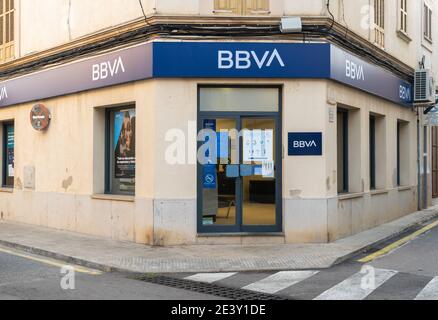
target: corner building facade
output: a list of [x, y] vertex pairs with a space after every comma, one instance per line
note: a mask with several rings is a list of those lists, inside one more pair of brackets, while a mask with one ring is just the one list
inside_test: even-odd
[[[421, 50], [425, 50], [425, 62], [435, 72], [433, 42], [422, 44], [422, 26], [414, 21], [423, 14], [422, 7], [409, 2], [410, 29], [403, 36], [397, 26], [399, 7], [394, 1], [385, 1], [386, 24], [383, 32], [388, 46], [385, 51], [375, 24], [365, 31], [356, 25], [362, 4], [343, 8], [336, 2], [307, 1], [299, 6], [293, 1], [187, 1], [143, 1], [146, 19], [138, 3], [110, 0], [96, 19], [90, 19], [96, 4], [73, 1], [69, 8], [62, 0], [52, 9], [59, 14], [61, 27], [38, 40], [30, 36], [29, 12], [42, 14], [46, 5], [31, 1], [15, 3], [15, 30], [20, 30], [11, 47], [15, 51], [0, 67], [2, 73], [0, 107], [3, 170], [0, 197], [1, 219], [150, 245], [217, 244], [326, 243], [366, 230], [416, 211], [419, 206], [418, 138], [417, 116], [412, 107], [413, 86], [412, 78]], [[282, 34], [279, 29], [281, 16], [302, 15], [303, 34]], [[29, 120], [49, 120], [46, 130], [36, 130]], [[39, 105], [45, 106], [51, 115], [43, 114]], [[37, 23], [33, 30], [46, 27]], [[111, 12], [124, 12], [115, 17]]]

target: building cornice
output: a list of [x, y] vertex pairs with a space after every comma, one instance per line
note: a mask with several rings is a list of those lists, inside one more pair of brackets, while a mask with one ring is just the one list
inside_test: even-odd
[[[207, 16], [173, 16], [158, 15], [149, 17], [145, 22], [145, 19], [140, 19], [121, 25], [116, 26], [76, 39], [72, 41], [49, 49], [34, 53], [25, 56], [6, 63], [0, 66], [0, 74], [11, 69], [18, 69], [26, 64], [35, 63], [43, 59], [72, 50], [120, 36], [127, 33], [149, 26], [172, 25], [207, 26], [219, 25], [223, 27], [234, 27], [241, 26], [252, 27], [275, 26], [280, 24], [281, 17], [251, 17]], [[388, 62], [402, 73], [407, 74], [413, 74], [414, 69], [401, 61], [387, 52], [377, 47], [368, 40], [337, 23], [332, 24], [332, 20], [327, 17], [303, 17], [303, 25], [324, 27], [328, 29], [332, 27], [331, 31], [335, 33], [347, 35], [348, 41], [360, 46], [372, 53], [374, 57], [380, 60]], [[303, 41], [303, 35], [295, 34], [290, 34], [284, 35], [280, 34], [269, 37], [275, 39], [294, 41]], [[320, 39], [326, 41], [333, 42], [329, 35], [320, 35]], [[254, 37], [240, 37], [235, 39], [243, 40], [246, 38], [254, 40]], [[153, 34], [147, 39], [153, 39], [159, 37]], [[186, 39], [191, 39], [187, 35]], [[227, 38], [225, 36], [217, 38]]]

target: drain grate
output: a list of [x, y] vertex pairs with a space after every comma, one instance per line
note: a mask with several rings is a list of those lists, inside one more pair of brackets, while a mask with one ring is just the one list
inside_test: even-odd
[[148, 275], [146, 276], [143, 275], [134, 277], [134, 279], [149, 283], [180, 289], [186, 290], [203, 294], [210, 295], [232, 300], [259, 300], [263, 301], [276, 300], [278, 301], [283, 300], [288, 300], [287, 298], [279, 296], [268, 294], [254, 292], [242, 289], [231, 288], [217, 285], [215, 284], [202, 283], [189, 280], [175, 278], [157, 275]]

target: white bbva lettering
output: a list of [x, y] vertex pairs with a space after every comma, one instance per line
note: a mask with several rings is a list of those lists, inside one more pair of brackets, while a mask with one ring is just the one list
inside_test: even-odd
[[251, 62], [250, 60], [251, 56], [249, 52], [247, 51], [236, 51], [236, 69], [249, 69], [251, 66]]
[[411, 93], [409, 89], [402, 85], [400, 85], [399, 90], [399, 95], [400, 99], [406, 101], [410, 101], [411, 99]]
[[2, 101], [8, 98], [8, 95], [6, 86], [5, 85], [2, 89], [1, 87], [0, 94], [0, 101]]
[[92, 80], [95, 81], [107, 79], [108, 77], [112, 77], [116, 76], [119, 72], [125, 73], [126, 72], [125, 67], [123, 61], [121, 57], [117, 57], [113, 62], [108, 61], [97, 64], [92, 65]]
[[219, 57], [218, 58], [219, 63], [218, 65], [219, 69], [230, 69], [234, 67], [233, 54], [231, 51], [219, 51], [218, 54]]
[[234, 52], [226, 50], [218, 50], [218, 68], [221, 69], [233, 69], [233, 68], [241, 70], [244, 69], [250, 69], [254, 61], [259, 69], [266, 67], [271, 67], [275, 59], [281, 67], [285, 67], [285, 64], [280, 54], [276, 48], [273, 52], [269, 51], [265, 51], [262, 57], [259, 57], [255, 51], [247, 51], [239, 50], [234, 53]]
[[317, 147], [317, 145], [315, 141], [314, 140], [312, 141], [294, 141], [293, 143], [293, 147], [296, 148], [306, 148]]
[[359, 65], [349, 60], [346, 60], [346, 77], [355, 80], [360, 80], [364, 81], [365, 79], [364, 69], [362, 65]]

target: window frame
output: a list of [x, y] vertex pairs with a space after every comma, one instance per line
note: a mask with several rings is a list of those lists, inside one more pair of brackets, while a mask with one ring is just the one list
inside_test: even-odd
[[3, 135], [2, 140], [3, 141], [2, 152], [3, 156], [2, 161], [2, 180], [1, 187], [4, 188], [13, 189], [15, 184], [14, 179], [15, 181], [15, 173], [14, 175], [12, 184], [8, 184], [8, 177], [7, 172], [9, 163], [8, 162], [8, 132], [7, 128], [12, 126], [14, 129], [14, 166], [15, 164], [15, 121], [4, 121], [2, 124]]
[[338, 185], [337, 192], [339, 194], [347, 194], [350, 192], [349, 179], [349, 122], [349, 111], [345, 109], [338, 108], [337, 113], [342, 115], [343, 127], [343, 164], [342, 168], [343, 172], [343, 187], [340, 191]]
[[[111, 166], [112, 162], [111, 161], [112, 152], [111, 143], [112, 142], [111, 135], [112, 129], [111, 118], [111, 114], [122, 110], [133, 109], [137, 111], [135, 102], [134, 103], [126, 104], [115, 107], [109, 107], [105, 109], [105, 145], [104, 168], [105, 172], [104, 179], [104, 194], [108, 195], [123, 196], [135, 196], [137, 191], [136, 176], [134, 179], [134, 192], [120, 192], [116, 193], [112, 191], [111, 185], [112, 181], [111, 174], [112, 173]], [[135, 138], [135, 143], [137, 141]], [[133, 133], [136, 134], [136, 132]]]
[[262, 10], [252, 8], [250, 0], [235, 0], [236, 4], [235, 8], [219, 8], [219, 0], [213, 0], [213, 14], [232, 15], [248, 16], [257, 15], [269, 15], [271, 12], [270, 7], [271, 9], [271, 0], [265, 0], [267, 8], [265, 8]]
[[399, 27], [399, 31], [405, 34], [406, 36], [408, 33], [408, 6], [407, 8], [408, 1], [406, 0], [400, 0], [399, 3], [399, 20], [400, 18]]
[[0, 64], [14, 59], [15, 55], [15, 36], [16, 30], [15, 26], [16, 16], [16, 5], [15, 0], [0, 0], [1, 5], [0, 6], [3, 10], [0, 11]]
[[385, 0], [374, 0], [374, 44], [381, 48], [385, 48]]
[[397, 186], [400, 187], [401, 185], [401, 129], [402, 123], [401, 121], [397, 121], [397, 171], [396, 169], [397, 175]]
[[370, 190], [375, 190], [377, 189], [376, 178], [376, 119], [377, 121], [376, 116], [372, 115], [370, 115], [369, 137], [370, 141], [369, 140], [370, 164]]
[[433, 36], [432, 32], [433, 20], [433, 14], [432, 7], [425, 1], [423, 5], [423, 38], [430, 43], [433, 43]]

